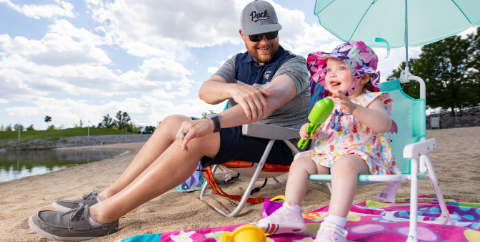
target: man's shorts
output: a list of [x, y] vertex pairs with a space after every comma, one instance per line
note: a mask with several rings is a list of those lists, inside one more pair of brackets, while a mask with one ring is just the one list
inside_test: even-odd
[[[201, 161], [203, 167], [224, 163], [233, 160], [249, 161], [254, 162], [259, 162], [269, 141], [270, 140], [243, 136], [242, 133], [242, 126], [236, 126], [238, 127], [226, 128], [222, 128], [220, 131], [220, 149], [216, 156], [212, 158], [204, 156]], [[294, 155], [292, 153], [291, 149], [281, 140], [276, 140], [268, 156], [266, 163], [274, 164], [289, 165], [292, 163]]]

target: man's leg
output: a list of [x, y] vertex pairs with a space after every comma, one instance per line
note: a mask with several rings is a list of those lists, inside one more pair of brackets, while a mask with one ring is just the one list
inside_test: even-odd
[[[115, 221], [130, 211], [144, 203], [164, 193], [185, 181], [194, 171], [197, 166], [200, 159], [204, 156], [214, 157], [218, 152], [220, 145], [220, 137], [219, 133], [214, 133], [206, 136], [191, 140], [188, 145], [189, 151], [182, 151], [176, 141], [171, 145], [151, 163], [147, 162], [147, 158], [139, 159], [135, 158], [140, 168], [133, 167], [137, 164], [132, 163], [124, 174], [112, 185], [117, 189], [121, 189], [116, 194], [95, 205], [90, 208], [90, 216], [96, 221], [100, 223], [107, 223]], [[141, 157], [145, 156], [151, 158], [152, 156], [146, 153], [150, 150], [161, 149], [164, 147], [159, 147], [153, 142], [142, 149]], [[170, 128], [173, 133], [172, 138], [167, 140], [173, 141], [178, 129]], [[159, 142], [162, 146], [168, 144]], [[181, 122], [177, 124], [180, 126]]]
[[122, 175], [112, 184], [102, 192], [96, 196], [102, 201], [114, 195], [122, 190], [126, 187], [148, 168], [175, 140], [178, 129], [183, 121], [192, 120], [188, 117], [179, 115], [173, 115], [167, 117], [160, 123], [155, 131], [148, 141], [145, 144]]

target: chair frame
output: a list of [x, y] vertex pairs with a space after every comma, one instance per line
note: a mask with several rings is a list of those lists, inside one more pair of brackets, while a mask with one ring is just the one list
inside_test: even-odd
[[[437, 177], [430, 157], [429, 152], [437, 146], [434, 138], [426, 140], [423, 136], [418, 142], [406, 145], [403, 150], [403, 157], [409, 159], [410, 159], [410, 174], [394, 175], [358, 175], [358, 185], [365, 185], [383, 182], [404, 181], [411, 180], [410, 211], [409, 232], [406, 242], [417, 242], [418, 240], [417, 226], [418, 220], [417, 216], [418, 208], [418, 180], [428, 178], [430, 179], [431, 185], [434, 189], [442, 212], [438, 223], [440, 224], [451, 225], [451, 220], [443, 195], [439, 186]], [[407, 83], [413, 80], [420, 83], [420, 99], [426, 99], [426, 88], [425, 83], [421, 78], [410, 74], [408, 68], [401, 72], [400, 83]], [[309, 175], [309, 180], [320, 182], [327, 183], [331, 190], [331, 175]], [[298, 154], [297, 154], [295, 158], [301, 157], [303, 152]]]
[[[295, 146], [288, 140], [290, 139], [299, 138], [299, 130], [295, 129], [254, 123], [253, 124], [243, 125], [242, 128], [242, 135], [244, 136], [267, 139], [269, 140], [266, 148], [259, 162], [255, 163], [252, 167], [246, 168], [227, 168], [244, 175], [251, 176], [252, 177], [245, 191], [241, 200], [233, 212], [229, 213], [225, 212], [211, 204], [203, 200], [208, 184], [207, 182], [203, 186], [200, 193], [200, 199], [212, 207], [216, 211], [226, 217], [234, 217], [240, 213], [248, 199], [257, 179], [260, 178], [273, 178], [278, 183], [282, 182], [276, 177], [280, 174], [277, 172], [262, 172], [266, 160], [275, 141], [283, 141], [292, 151], [295, 155], [299, 152]], [[212, 165], [212, 174], [214, 174], [219, 165]]]

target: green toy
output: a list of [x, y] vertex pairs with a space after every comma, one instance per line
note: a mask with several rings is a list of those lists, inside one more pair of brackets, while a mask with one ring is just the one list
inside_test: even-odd
[[304, 148], [308, 142], [311, 136], [320, 125], [326, 121], [330, 115], [333, 110], [334, 106], [333, 102], [330, 98], [326, 97], [316, 102], [310, 113], [308, 117], [310, 124], [307, 125], [307, 129], [308, 137], [306, 140], [302, 139], [300, 139], [297, 145], [300, 149], [304, 149]]

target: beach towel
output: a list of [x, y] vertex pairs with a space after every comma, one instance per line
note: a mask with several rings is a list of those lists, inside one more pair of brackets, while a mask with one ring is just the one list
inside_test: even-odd
[[[345, 227], [348, 232], [347, 240], [361, 242], [386, 241], [391, 242], [406, 241], [409, 229], [409, 214], [410, 198], [397, 198], [394, 203], [385, 203], [369, 200], [353, 205], [347, 218], [347, 223]], [[448, 210], [452, 219], [452, 225], [442, 225], [437, 222], [441, 212], [437, 199], [424, 195], [419, 195], [418, 222], [418, 240], [424, 242], [469, 242], [480, 241], [480, 203], [466, 203], [454, 200], [446, 200]], [[243, 224], [220, 227], [189, 230], [189, 229], [158, 234], [139, 235], [121, 240], [121, 242], [132, 242], [155, 241], [163, 242], [184, 241], [218, 242], [222, 233], [232, 231]], [[314, 240], [316, 233], [328, 209], [328, 205], [317, 210], [303, 214], [307, 225], [307, 231], [301, 234], [276, 235], [267, 237], [267, 242], [305, 242]]]

